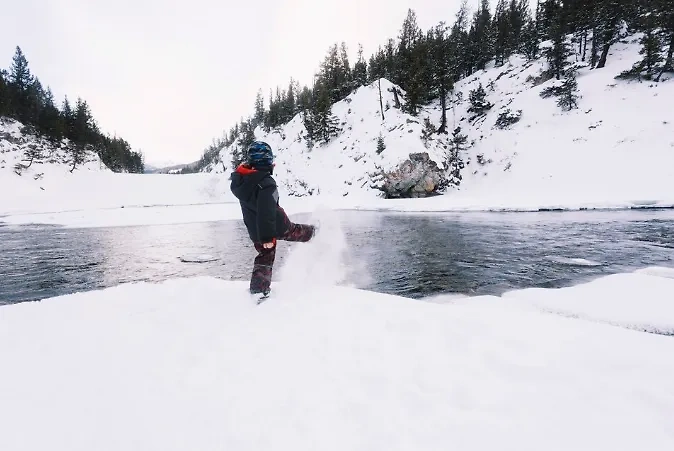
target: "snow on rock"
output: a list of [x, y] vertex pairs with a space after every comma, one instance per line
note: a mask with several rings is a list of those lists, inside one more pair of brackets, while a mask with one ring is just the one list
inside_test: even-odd
[[[519, 304], [515, 298], [478, 298], [442, 305], [345, 288], [276, 283], [272, 299], [257, 307], [247, 293], [247, 283], [195, 278], [168, 281], [157, 285], [142, 283], [0, 308], [0, 450], [100, 451], [126, 449], [198, 450], [417, 450], [481, 450], [504, 449], [533, 450], [671, 450], [674, 446], [674, 339], [543, 312]], [[589, 283], [595, 298], [614, 296], [627, 290], [639, 301], [672, 293], [672, 280], [626, 276]], [[537, 290], [540, 300], [574, 301], [577, 290]]]
[[447, 183], [443, 171], [434, 161], [430, 160], [428, 153], [421, 153], [417, 154], [410, 154], [409, 158], [399, 165], [399, 167], [387, 174], [384, 178], [381, 189], [385, 194], [387, 198], [412, 198], [425, 197], [435, 193]]

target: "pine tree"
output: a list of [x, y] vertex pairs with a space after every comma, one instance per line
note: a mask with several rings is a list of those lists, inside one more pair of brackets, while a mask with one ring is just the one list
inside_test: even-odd
[[633, 24], [634, 30], [643, 32], [643, 34], [640, 40], [642, 47], [639, 54], [643, 56], [641, 60], [634, 64], [632, 68], [620, 74], [617, 78], [638, 78], [643, 77], [648, 80], [654, 79], [659, 81], [659, 76], [662, 72], [661, 62], [665, 61], [662, 54], [663, 45], [666, 45], [662, 38], [666, 38], [666, 31], [661, 27], [662, 23], [659, 15], [658, 2], [661, 0], [653, 0], [638, 4], [638, 11], [636, 20]]
[[10, 115], [10, 93], [8, 84], [7, 79], [8, 76], [5, 70], [0, 70], [0, 116]]
[[462, 0], [460, 8], [456, 15], [455, 20], [450, 33], [448, 44], [449, 48], [448, 52], [450, 56], [450, 72], [454, 81], [469, 75], [472, 71], [472, 67], [470, 58], [468, 54], [470, 48], [469, 35], [467, 30], [468, 24], [468, 18], [469, 14], [467, 0]]
[[299, 93], [297, 97], [297, 109], [301, 112], [305, 112], [309, 107], [310, 109], [312, 95], [311, 90], [305, 85]]
[[433, 67], [435, 63], [433, 56], [433, 49], [435, 37], [433, 28], [425, 33], [419, 40], [413, 51], [413, 59], [416, 76], [414, 82], [420, 99], [419, 104], [423, 105], [438, 97], [435, 95], [434, 78], [434, 72]]
[[25, 92], [32, 83], [33, 81], [33, 77], [28, 67], [28, 62], [20, 47], [17, 46], [14, 57], [13, 57], [9, 80], [16, 90], [20, 92]]
[[232, 156], [231, 165], [235, 168], [242, 164], [246, 159], [245, 151], [243, 149], [242, 144], [237, 144], [239, 145], [235, 145], [232, 151]]
[[339, 99], [343, 99], [351, 93], [354, 86], [353, 81], [353, 76], [348, 56], [348, 49], [345, 42], [342, 42], [340, 49], [340, 63], [341, 67], [340, 74], [340, 83], [339, 81], [340, 90]]
[[397, 84], [401, 83], [397, 68], [398, 64], [396, 52], [395, 47], [395, 43], [393, 39], [389, 39], [385, 47], [384, 54], [384, 74], [383, 78], [385, 78]]
[[545, 3], [546, 7], [546, 18], [550, 25], [548, 31], [549, 38], [552, 42], [552, 45], [544, 50], [544, 54], [548, 62], [549, 66], [548, 73], [553, 76], [558, 80], [563, 76], [567, 65], [567, 60], [571, 53], [567, 40], [565, 28], [563, 21], [561, 3], [557, 0], [549, 0]]
[[655, 0], [655, 12], [657, 22], [661, 30], [662, 38], [667, 48], [666, 56], [662, 68], [656, 78], [656, 81], [659, 81], [664, 72], [674, 72], [674, 5], [672, 0]]
[[276, 122], [273, 127], [277, 127], [283, 124], [284, 120], [284, 114], [283, 107], [284, 109], [283, 100], [285, 93], [282, 93], [281, 89], [277, 85], [274, 103], [276, 112]]
[[499, 0], [496, 9], [492, 26], [494, 30], [494, 51], [496, 60], [495, 62], [497, 66], [502, 66], [511, 53], [512, 31], [512, 26], [510, 21], [511, 17], [511, 13], [508, 0]]
[[520, 50], [530, 61], [534, 60], [538, 57], [540, 44], [540, 40], [538, 32], [538, 27], [535, 21], [529, 20], [525, 25], [522, 31], [521, 45]]
[[450, 146], [446, 155], [445, 165], [450, 175], [452, 183], [458, 186], [462, 180], [461, 171], [464, 167], [463, 160], [461, 154], [467, 147], [467, 136], [461, 133], [461, 128], [457, 126], [452, 133], [452, 137], [450, 141]]
[[84, 163], [86, 156], [86, 150], [83, 144], [74, 144], [70, 149], [71, 162], [72, 166], [70, 170], [71, 173], [80, 165]]
[[631, 9], [629, 4], [629, 0], [597, 0], [599, 11], [600, 22], [599, 23], [597, 36], [595, 37], [601, 45], [601, 53], [597, 62], [596, 68], [603, 68], [605, 66], [610, 48], [618, 39], [622, 20], [624, 20]]
[[227, 141], [227, 145], [229, 146], [235, 143], [235, 142], [238, 138], [239, 131], [238, 128], [238, 123], [231, 128], [230, 129], [229, 135]]
[[[348, 62], [348, 57], [345, 61], [345, 54], [341, 56], [337, 44], [334, 44], [329, 50], [322, 64], [318, 78], [318, 82], [326, 89], [332, 102], [337, 102], [347, 96], [350, 92], [350, 74], [345, 66]], [[346, 46], [342, 45], [342, 52], [346, 52]]]
[[410, 9], [404, 22], [400, 33], [397, 56], [397, 62], [394, 73], [396, 82], [402, 86], [407, 92], [407, 101], [404, 107], [405, 111], [412, 115], [416, 115], [419, 107], [425, 101], [423, 79], [425, 74], [421, 73], [426, 69], [424, 65], [428, 58], [425, 51], [426, 47], [421, 43], [422, 37], [422, 33], [417, 24], [416, 13]]
[[29, 121], [33, 113], [31, 106], [31, 100], [29, 97], [29, 89], [33, 84], [33, 77], [28, 67], [28, 62], [20, 47], [17, 46], [12, 62], [9, 76], [11, 101], [13, 108], [13, 115], [26, 125], [30, 125]]
[[284, 116], [284, 123], [289, 122], [295, 116], [296, 110], [296, 93], [298, 90], [298, 88], [292, 77], [289, 83], [288, 88], [285, 94], [283, 106]]
[[38, 127], [40, 131], [48, 136], [52, 142], [57, 143], [63, 139], [65, 130], [64, 122], [54, 102], [54, 98], [50, 88], [46, 89], [44, 107], [41, 112], [38, 123]]
[[493, 104], [489, 102], [486, 98], [486, 93], [481, 83], [480, 82], [478, 88], [470, 91], [469, 95], [469, 99], [471, 106], [468, 108], [468, 112], [472, 112], [480, 115], [484, 114], [493, 107]]
[[522, 38], [522, 34], [525, 26], [531, 19], [529, 0], [512, 0], [509, 9], [510, 14], [509, 18], [510, 26], [510, 38], [508, 44], [508, 48], [511, 54], [519, 50], [521, 46]]
[[303, 124], [307, 133], [308, 147], [311, 147], [314, 141], [316, 141], [317, 135], [315, 124], [316, 124], [316, 118], [315, 120], [313, 109], [307, 109], [302, 112], [302, 116]]
[[36, 76], [28, 87], [25, 94], [25, 109], [21, 118], [22, 121], [27, 125], [38, 125], [40, 115], [44, 106], [44, 101], [45, 93], [41, 83]]
[[73, 132], [73, 140], [77, 146], [83, 147], [86, 144], [90, 143], [92, 137], [93, 119], [87, 102], [78, 97], [78, 99], [74, 113]]
[[247, 121], [242, 121], [240, 128], [241, 134], [241, 145], [244, 151], [254, 142], [256, 138], [254, 132], [255, 128], [250, 120], [245, 120]]
[[425, 117], [423, 123], [423, 128], [421, 134], [421, 139], [426, 147], [428, 147], [428, 142], [431, 138], [433, 134], [435, 134], [437, 130], [428, 117]]
[[363, 57], [363, 48], [361, 44], [359, 44], [358, 57], [357, 61], [355, 64], [353, 72], [353, 76], [355, 87], [364, 86], [366, 85], [368, 79], [367, 72], [367, 64]]
[[649, 80], [653, 78], [658, 65], [663, 59], [660, 53], [661, 53], [662, 45], [661, 38], [656, 27], [656, 21], [652, 14], [648, 14], [645, 18], [645, 22], [643, 28], [644, 34], [640, 41], [642, 48], [639, 53], [644, 56], [643, 57], [642, 61], [638, 63], [641, 70], [645, 70], [645, 78]]
[[406, 85], [411, 84], [412, 70], [410, 66], [412, 62], [412, 55], [414, 47], [420, 39], [422, 35], [421, 29], [418, 27], [416, 13], [410, 8], [403, 23], [399, 36], [399, 40], [397, 57], [398, 61], [396, 65], [395, 70], [397, 77], [401, 84]]
[[559, 90], [559, 96], [557, 104], [560, 107], [565, 111], [569, 111], [578, 107], [577, 84], [575, 73], [570, 73], [564, 81], [562, 85]]
[[471, 32], [471, 41], [473, 63], [476, 70], [484, 70], [487, 64], [492, 58], [494, 54], [493, 49], [494, 45], [492, 23], [492, 19], [490, 9], [489, 0], [481, 0], [480, 7], [474, 16]]
[[264, 120], [265, 112], [264, 101], [263, 96], [261, 88], [257, 94], [255, 102], [255, 110], [254, 117], [255, 125], [262, 125]]
[[64, 136], [70, 140], [74, 140], [75, 135], [74, 128], [75, 115], [71, 107], [67, 96], [66, 96], [63, 103], [61, 113], [63, 119], [64, 127]]
[[369, 70], [367, 74], [368, 76], [368, 82], [373, 82], [382, 78], [387, 78], [386, 67], [386, 55], [383, 48], [379, 47], [378, 51], [370, 57], [369, 64]]
[[[587, 61], [588, 40], [591, 32], [596, 29], [599, 22], [596, 0], [579, 0], [567, 1], [563, 1], [563, 16], [568, 28], [568, 31], [574, 33], [574, 38], [578, 45], [577, 53], [580, 57], [581, 61]], [[597, 54], [599, 47], [595, 44], [594, 48], [595, 56], [595, 64], [598, 57]]]
[[451, 66], [456, 55], [455, 49], [456, 43], [446, 36], [447, 28], [442, 22], [435, 27], [432, 37], [431, 46], [433, 81], [434, 89], [433, 94], [440, 98], [441, 114], [441, 121], [440, 126], [437, 131], [442, 134], [447, 134], [447, 95], [452, 91], [454, 83], [454, 79], [458, 77], [455, 71], [459, 68]]
[[22, 167], [25, 169], [29, 168], [35, 160], [39, 160], [43, 157], [42, 148], [39, 144], [33, 143], [28, 144], [23, 153], [23, 157], [24, 161], [28, 161], [27, 166]]
[[376, 152], [377, 154], [381, 154], [386, 148], [385, 142], [383, 137], [381, 133], [380, 133], [377, 139], [377, 145]]
[[305, 114], [305, 126], [309, 135], [310, 140], [319, 140], [327, 144], [330, 140], [341, 132], [338, 119], [332, 113], [332, 101], [329, 94], [329, 89], [318, 83], [314, 91], [315, 97], [309, 114]]

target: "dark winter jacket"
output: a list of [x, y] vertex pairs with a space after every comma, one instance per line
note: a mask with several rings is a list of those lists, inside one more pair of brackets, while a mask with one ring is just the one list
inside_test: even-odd
[[279, 197], [276, 183], [269, 170], [257, 170], [241, 164], [231, 176], [231, 191], [239, 199], [243, 215], [243, 219], [250, 237], [254, 242], [263, 243], [271, 242], [275, 238], [281, 237], [289, 230], [291, 223], [283, 209], [278, 205]]

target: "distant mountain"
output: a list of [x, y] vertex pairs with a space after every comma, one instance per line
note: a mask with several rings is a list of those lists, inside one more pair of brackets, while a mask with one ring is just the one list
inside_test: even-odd
[[184, 169], [194, 164], [195, 163], [189, 163], [187, 164], [173, 164], [165, 166], [159, 166], [150, 164], [146, 164], [144, 173], [149, 174], [165, 174], [178, 173]]

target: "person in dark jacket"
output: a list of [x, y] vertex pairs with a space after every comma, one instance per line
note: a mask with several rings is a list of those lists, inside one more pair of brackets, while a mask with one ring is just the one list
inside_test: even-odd
[[231, 191], [239, 200], [242, 211], [244, 224], [258, 254], [255, 258], [249, 291], [253, 294], [261, 294], [265, 296], [269, 295], [277, 240], [307, 242], [315, 235], [315, 226], [311, 225], [292, 223], [279, 204], [279, 195], [276, 183], [273, 177], [274, 159], [271, 147], [266, 142], [256, 141], [248, 147], [246, 163], [240, 165], [231, 175]]

